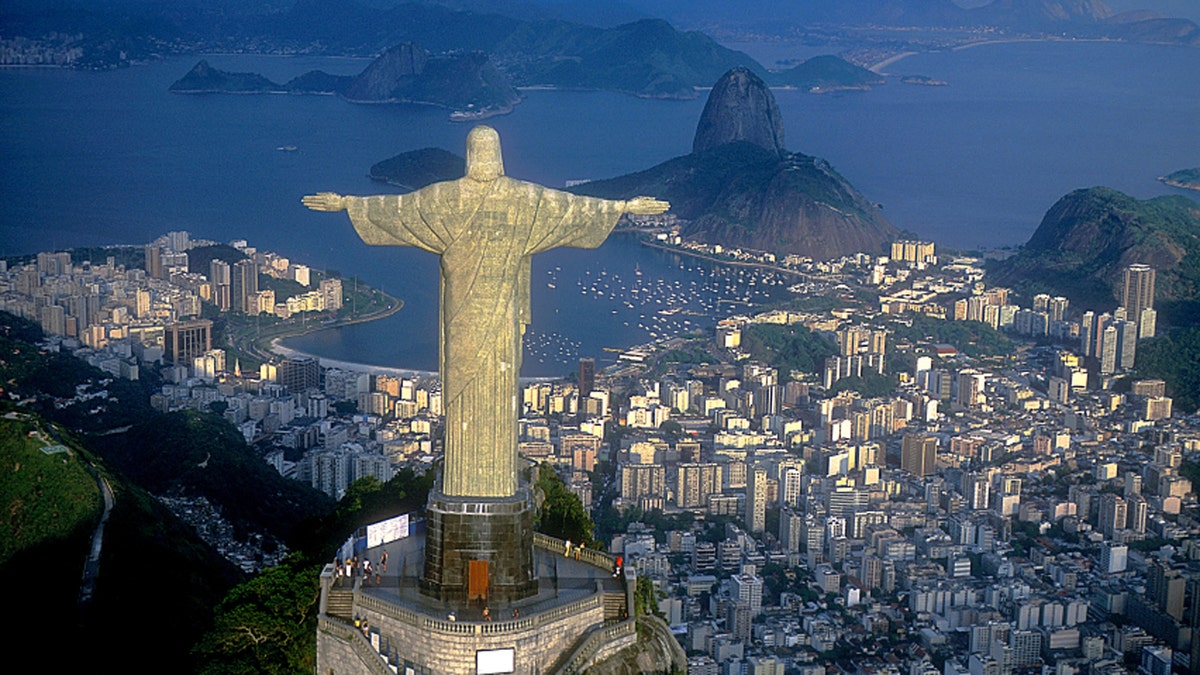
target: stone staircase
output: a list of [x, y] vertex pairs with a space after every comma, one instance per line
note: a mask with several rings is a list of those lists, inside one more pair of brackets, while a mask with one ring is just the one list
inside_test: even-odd
[[335, 616], [350, 621], [353, 617], [353, 592], [349, 589], [330, 588], [328, 595], [326, 610], [326, 615]]
[[628, 617], [628, 610], [624, 593], [606, 593], [603, 598], [604, 616], [604, 621], [605, 625], [619, 622]]

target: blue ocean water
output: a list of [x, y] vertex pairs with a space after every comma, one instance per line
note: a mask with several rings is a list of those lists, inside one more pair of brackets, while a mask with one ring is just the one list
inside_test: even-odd
[[[419, 251], [366, 247], [342, 216], [308, 212], [298, 201], [303, 194], [326, 190], [358, 195], [391, 191], [365, 178], [370, 164], [400, 152], [433, 145], [461, 152], [468, 126], [448, 121], [446, 111], [422, 105], [362, 106], [322, 96], [179, 96], [166, 89], [198, 60], [189, 57], [105, 73], [33, 69], [0, 69], [0, 255], [72, 246], [143, 243], [168, 230], [188, 229], [196, 236], [222, 240], [241, 238], [310, 265], [352, 272], [406, 301], [406, 308], [391, 319], [293, 340], [293, 347], [332, 358], [430, 370], [436, 365], [436, 259]], [[1019, 245], [1030, 236], [1045, 210], [1070, 189], [1104, 184], [1140, 197], [1182, 192], [1160, 184], [1156, 176], [1200, 163], [1200, 50], [1160, 46], [1060, 42], [1001, 44], [909, 57], [887, 68], [892, 75], [918, 74], [947, 80], [949, 87], [906, 86], [895, 79], [874, 91], [823, 96], [777, 90], [790, 149], [826, 158], [900, 227], [954, 247]], [[655, 101], [602, 92], [529, 91], [513, 114], [488, 120], [501, 134], [508, 174], [554, 186], [571, 179], [600, 178], [630, 172], [687, 152], [704, 101]], [[597, 251], [559, 250], [535, 258], [532, 340], [544, 338], [549, 362], [526, 358], [526, 375], [562, 373], [577, 356], [603, 356], [602, 350], [649, 340], [657, 310], [601, 295], [586, 273], [618, 275], [627, 293], [636, 277], [675, 289], [711, 282], [711, 272], [681, 269], [679, 260], [615, 236]], [[231, 55], [205, 57], [217, 69], [260, 72], [280, 82], [317, 66], [331, 72], [356, 73], [366, 63], [359, 60]]]

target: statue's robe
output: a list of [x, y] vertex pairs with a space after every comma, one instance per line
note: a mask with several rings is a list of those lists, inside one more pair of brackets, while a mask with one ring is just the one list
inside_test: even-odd
[[443, 492], [450, 496], [509, 497], [517, 492], [517, 422], [520, 412], [519, 372], [522, 352], [521, 337], [530, 316], [530, 256], [557, 247], [597, 248], [606, 238], [624, 212], [625, 202], [578, 196], [502, 176], [488, 182], [467, 178], [435, 184], [409, 194], [345, 198], [345, 204], [357, 232], [366, 244], [413, 246], [440, 255], [440, 367], [446, 423]]

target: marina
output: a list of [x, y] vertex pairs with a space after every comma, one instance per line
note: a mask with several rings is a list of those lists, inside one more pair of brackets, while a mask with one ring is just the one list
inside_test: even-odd
[[[658, 343], [689, 333], [708, 333], [719, 320], [735, 314], [746, 313], [789, 296], [788, 287], [794, 282], [783, 275], [769, 270], [698, 262], [694, 259], [676, 255], [665, 255], [659, 265], [643, 267], [641, 262], [634, 262], [631, 269], [594, 264], [575, 269], [554, 266], [544, 271], [542, 286], [553, 294], [569, 288], [576, 297], [576, 309], [609, 322], [618, 321], [634, 344]], [[541, 332], [532, 327], [525, 335], [525, 363], [570, 365], [582, 357], [614, 360], [612, 355], [585, 353], [582, 341], [555, 331]], [[610, 346], [613, 353], [622, 351], [630, 345], [620, 345], [620, 350]]]

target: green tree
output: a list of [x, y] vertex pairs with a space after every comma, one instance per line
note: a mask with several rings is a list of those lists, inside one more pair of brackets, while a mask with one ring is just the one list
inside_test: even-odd
[[657, 592], [652, 581], [647, 577], [638, 575], [634, 595], [635, 616], [642, 616], [652, 614], [661, 617], [663, 616], [658, 605], [658, 601]]
[[682, 426], [678, 421], [667, 419], [660, 424], [659, 431], [664, 434], [669, 441], [674, 442], [683, 434], [684, 430]]
[[1166, 383], [1168, 395], [1173, 397], [1175, 404], [1181, 412], [1190, 412], [1200, 408], [1200, 327], [1174, 331], [1167, 335], [1139, 344], [1136, 359], [1136, 369], [1139, 376], [1163, 379]]
[[319, 598], [319, 568], [295, 556], [233, 589], [217, 607], [213, 626], [192, 652], [199, 662], [198, 672], [208, 675], [244, 673], [290, 673], [311, 672], [315, 669], [316, 626]]
[[830, 396], [849, 390], [856, 391], [865, 398], [876, 398], [886, 396], [895, 389], [896, 382], [893, 378], [873, 372], [865, 372], [862, 377], [854, 376], [842, 378], [833, 384], [829, 391]]
[[303, 535], [296, 538], [294, 543], [300, 550], [313, 559], [324, 560], [331, 558], [337, 546], [357, 528], [420, 509], [424, 506], [433, 483], [433, 471], [419, 475], [407, 468], [396, 473], [389, 482], [383, 483], [373, 477], [364, 477], [353, 482], [332, 513], [311, 519], [305, 523]]
[[788, 326], [772, 324], [750, 324], [742, 333], [742, 348], [750, 354], [752, 358], [763, 361], [779, 370], [781, 378], [787, 379], [793, 370], [809, 373], [816, 373], [824, 365], [824, 359], [836, 353], [836, 347], [832, 342], [802, 326], [796, 325]]
[[951, 344], [970, 357], [977, 358], [996, 356], [1010, 356], [1013, 352], [1013, 342], [1002, 333], [985, 323], [977, 321], [949, 321], [921, 315], [912, 315], [910, 327], [898, 322], [891, 325], [897, 342], [904, 341], [916, 343], [924, 340], [936, 343], [946, 343]]
[[595, 526], [578, 496], [571, 492], [558, 476], [553, 466], [544, 462], [539, 468], [537, 486], [543, 493], [544, 499], [538, 514], [536, 530], [549, 536], [574, 542], [581, 542], [590, 547], [595, 546], [594, 532]]

